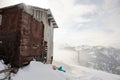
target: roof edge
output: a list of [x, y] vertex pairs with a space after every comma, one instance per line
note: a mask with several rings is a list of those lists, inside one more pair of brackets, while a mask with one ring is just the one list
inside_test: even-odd
[[25, 7], [29, 6], [32, 7], [40, 9], [46, 10], [48, 17], [48, 18], [53, 24], [53, 28], [58, 28], [58, 26], [54, 18], [50, 9], [41, 8], [36, 6], [28, 5], [27, 5], [24, 3], [18, 3], [20, 4], [16, 4], [4, 7], [0, 8], [0, 13], [2, 13], [2, 10], [11, 8], [16, 6], [20, 8], [25, 9]]
[[50, 9], [47, 9], [48, 18], [50, 19], [53, 24], [54, 29], [55, 28], [58, 28], [58, 26], [54, 18]]

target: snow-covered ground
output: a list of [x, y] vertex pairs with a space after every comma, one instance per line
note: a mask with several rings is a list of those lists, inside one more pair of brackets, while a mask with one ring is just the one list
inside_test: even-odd
[[84, 67], [80, 66], [76, 64], [71, 63], [73, 64], [69, 63], [63, 63], [54, 61], [54, 64], [58, 65], [62, 65], [66, 70], [66, 74], [67, 80], [120, 80], [120, 75], [117, 75], [105, 72], [97, 70]]
[[[56, 70], [54, 70], [52, 69], [52, 65], [48, 64], [43, 64], [39, 62], [33, 61], [30, 63], [31, 64], [23, 68], [19, 69], [18, 73], [16, 74], [12, 74], [11, 77], [12, 75], [11, 79], [14, 80], [120, 80], [120, 76], [118, 75], [111, 74], [104, 72], [91, 69], [75, 65], [69, 65], [56, 63], [58, 64], [55, 64], [60, 66], [61, 65], [64, 67], [62, 68], [66, 70], [66, 73]], [[0, 70], [5, 69], [4, 67], [7, 67], [1, 63], [0, 64]], [[3, 75], [0, 74], [0, 80], [1, 79], [3, 78], [5, 74], [1, 74]]]
[[30, 65], [26, 66], [26, 67], [19, 69], [18, 73], [11, 78], [14, 80], [57, 80], [55, 79], [60, 80], [66, 80], [66, 77], [63, 72], [53, 70], [52, 67], [52, 65], [46, 64], [40, 63], [42, 62], [31, 61]]
[[71, 66], [71, 70], [68, 74], [67, 76], [68, 80], [120, 80], [120, 76], [112, 74], [107, 73], [102, 71], [99, 71], [87, 68], [79, 66]]

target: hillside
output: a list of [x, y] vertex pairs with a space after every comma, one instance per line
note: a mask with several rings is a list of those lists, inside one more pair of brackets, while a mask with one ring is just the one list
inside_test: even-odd
[[111, 47], [98, 46], [94, 46], [82, 45], [83, 46], [73, 47], [69, 47], [71, 46], [64, 47], [64, 50], [68, 51], [72, 51], [71, 50], [75, 52], [76, 53], [78, 54], [72, 54], [73, 58], [74, 57], [73, 61], [75, 62], [75, 61], [79, 62], [79, 65], [82, 66], [83, 66], [96, 69], [112, 73], [116, 74], [120, 74], [120, 49]]

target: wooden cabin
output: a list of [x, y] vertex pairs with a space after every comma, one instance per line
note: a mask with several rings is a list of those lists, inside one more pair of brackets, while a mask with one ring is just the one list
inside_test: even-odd
[[5, 7], [0, 9], [0, 59], [3, 59], [6, 64], [11, 64], [12, 67], [20, 67], [24, 65], [24, 64], [28, 64], [31, 60], [35, 59], [44, 63], [51, 63], [53, 58], [53, 38], [54, 28], [58, 28], [58, 27], [54, 19], [50, 10], [32, 6], [26, 5], [22, 3], [16, 5]]

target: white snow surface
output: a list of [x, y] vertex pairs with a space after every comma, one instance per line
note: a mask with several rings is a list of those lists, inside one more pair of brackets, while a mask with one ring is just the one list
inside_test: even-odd
[[42, 64], [41, 62], [31, 61], [30, 65], [26, 67], [19, 69], [18, 73], [17, 74], [13, 76], [13, 80], [57, 80], [55, 79], [60, 80], [66, 80], [66, 78], [63, 72], [57, 71], [52, 69], [52, 65], [46, 64]]
[[[0, 63], [0, 71], [6, 69], [7, 68], [6, 64], [5, 66], [3, 60], [1, 60]], [[0, 80], [3, 80], [1, 79], [5, 78], [6, 73], [5, 75], [5, 73], [1, 73], [0, 76]]]
[[[120, 80], [120, 76], [118, 75], [116, 75], [104, 72], [91, 69], [83, 67], [76, 65], [70, 65], [70, 64], [68, 65], [56, 64], [60, 66], [62, 65], [64, 67], [62, 68], [66, 70], [66, 73], [56, 70], [54, 70], [52, 69], [52, 65], [50, 64], [43, 64], [40, 62], [35, 61], [31, 61], [30, 65], [26, 66], [27, 67], [20, 68], [17, 74], [12, 74], [11, 77], [12, 75], [12, 80]], [[5, 66], [1, 63], [0, 64], [0, 70], [3, 70]], [[1, 74], [0, 78], [1, 80], [4, 76], [4, 75], [2, 76]], [[56, 65], [55, 63], [54, 65]]]
[[70, 80], [120, 80], [120, 76], [118, 75], [112, 74], [105, 72], [91, 69], [79, 66], [72, 66], [71, 70], [67, 76], [67, 79]]

